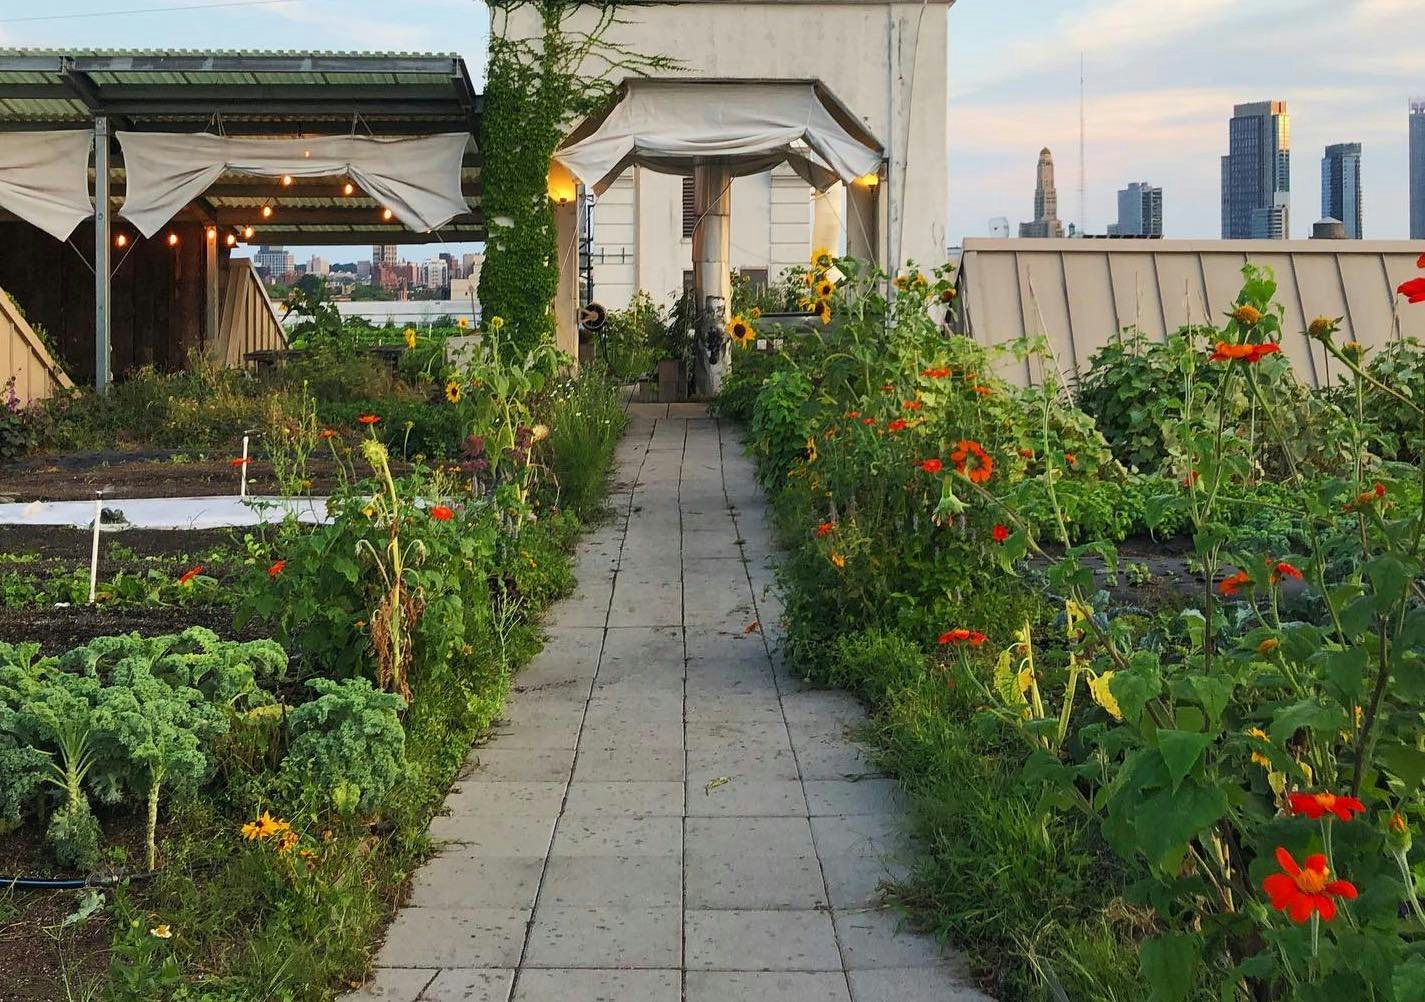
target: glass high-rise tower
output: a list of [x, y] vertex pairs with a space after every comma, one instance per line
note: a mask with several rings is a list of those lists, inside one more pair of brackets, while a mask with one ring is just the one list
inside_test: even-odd
[[1411, 99], [1409, 107], [1409, 211], [1411, 239], [1425, 239], [1425, 97]]
[[1221, 231], [1223, 239], [1287, 239], [1290, 234], [1290, 119], [1284, 101], [1266, 101], [1236, 105], [1229, 126], [1229, 153], [1221, 159]]
[[1322, 214], [1325, 218], [1338, 220], [1343, 224], [1346, 237], [1352, 239], [1363, 239], [1361, 172], [1361, 143], [1344, 143], [1326, 146], [1322, 165]]

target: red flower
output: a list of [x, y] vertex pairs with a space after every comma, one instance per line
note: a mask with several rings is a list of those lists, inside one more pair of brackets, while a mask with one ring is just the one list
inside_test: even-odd
[[1029, 460], [1033, 460], [1035, 457], [1035, 452], [1031, 449], [1020, 449], [1019, 452], [1020, 457]]
[[1219, 341], [1216, 346], [1216, 350], [1209, 356], [1209, 361], [1228, 361], [1241, 360], [1254, 365], [1267, 355], [1281, 352], [1280, 345], [1274, 342], [1266, 342], [1259, 344], [1230, 344]]
[[924, 405], [922, 401], [915, 400], [917, 401], [904, 401], [903, 404], [904, 409], [912, 411], [918, 411], [922, 409]]
[[894, 393], [896, 389], [895, 383], [884, 383], [881, 388], [883, 393]]
[[279, 559], [270, 566], [267, 571], [270, 578], [275, 578], [283, 572], [286, 563], [285, 559]]
[[1306, 923], [1315, 912], [1325, 921], [1331, 921], [1336, 915], [1335, 897], [1353, 901], [1358, 895], [1356, 887], [1348, 881], [1329, 881], [1330, 872], [1324, 854], [1314, 854], [1307, 858], [1304, 868], [1299, 865], [1284, 847], [1278, 847], [1275, 852], [1277, 862], [1283, 872], [1271, 874], [1263, 882], [1263, 889], [1267, 894], [1274, 909], [1286, 912], [1292, 921], [1298, 924]]
[[966, 476], [972, 483], [981, 484], [989, 480], [993, 472], [993, 460], [978, 442], [971, 440], [961, 440], [957, 444], [955, 451], [950, 455], [957, 471]]
[[1241, 587], [1251, 584], [1251, 577], [1244, 571], [1239, 571], [1219, 583], [1218, 589], [1221, 594], [1228, 597], [1236, 596]]
[[1200, 479], [1200, 472], [1197, 470], [1191, 470], [1188, 476], [1183, 479], [1183, 486], [1189, 487]]
[[251, 463], [251, 459], [239, 458], [234, 458], [229, 461], [229, 465], [234, 468], [239, 468], [247, 466]]
[[888, 430], [893, 433], [901, 431], [908, 427], [908, 422], [904, 419], [899, 419], [899, 418], [892, 421], [888, 424]]
[[373, 426], [381, 420], [380, 416], [369, 414], [358, 416], [358, 423], [365, 426]]
[[1289, 563], [1285, 562], [1278, 562], [1273, 566], [1270, 576], [1270, 583], [1275, 584], [1279, 583], [1283, 578], [1292, 578], [1297, 580], [1301, 580], [1303, 576], [1301, 571]]
[[873, 417], [867, 417], [862, 420], [863, 425], [868, 426], [874, 426], [876, 423], [876, 419]]
[[177, 581], [178, 585], [186, 585], [190, 583], [204, 571], [203, 565], [196, 565], [180, 575]]
[[454, 513], [453, 509], [445, 505], [436, 505], [430, 509], [430, 514], [433, 519], [443, 522], [450, 521], [453, 517]]
[[1294, 792], [1287, 795], [1291, 812], [1296, 815], [1303, 815], [1310, 820], [1320, 820], [1325, 814], [1330, 813], [1344, 822], [1352, 820], [1354, 814], [1365, 813], [1366, 807], [1358, 798], [1347, 796], [1338, 796], [1328, 791], [1315, 793]]
[[1076, 454], [1069, 452], [1065, 452], [1064, 455], [1065, 462], [1070, 465], [1077, 465], [1077, 459]]
[[321, 430], [320, 434], [320, 438], [325, 439], [330, 439], [336, 437], [338, 433], [332, 429], [329, 428]]
[[849, 419], [859, 418], [861, 415], [858, 410], [849, 410], [845, 413], [845, 417]]
[[1416, 264], [1419, 269], [1425, 270], [1425, 254], [1422, 254], [1417, 260]]
[[942, 633], [938, 639], [938, 643], [943, 646], [952, 644], [957, 646], [965, 644], [974, 647], [980, 646], [986, 642], [987, 638], [983, 633], [962, 628], [958, 628]]
[[972, 391], [978, 395], [983, 396], [991, 395], [992, 391], [987, 387], [980, 385], [976, 385], [972, 387]]
[[1401, 284], [1396, 291], [1401, 295], [1406, 297], [1408, 302], [1412, 304], [1425, 303], [1425, 277], [1416, 277]]
[[918, 468], [927, 473], [934, 474], [940, 473], [943, 469], [943, 464], [941, 460], [937, 458], [929, 458], [921, 461], [917, 464]]
[[951, 374], [950, 368], [927, 368], [920, 373], [922, 377], [938, 379], [948, 378]]
[[1003, 543], [1007, 541], [1010, 536], [1010, 531], [1004, 524], [997, 524], [993, 527], [992, 536], [995, 541], [999, 543]]
[[825, 537], [831, 534], [835, 529], [835, 525], [830, 522], [825, 522], [818, 525], [816, 532], [819, 537]]

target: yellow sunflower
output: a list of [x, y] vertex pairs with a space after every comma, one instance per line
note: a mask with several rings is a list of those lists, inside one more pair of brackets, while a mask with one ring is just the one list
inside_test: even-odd
[[906, 274], [896, 275], [893, 284], [894, 288], [899, 292], [906, 292], [911, 286], [913, 281], [911, 276]]
[[836, 288], [835, 284], [826, 278], [817, 283], [815, 289], [817, 297], [822, 300], [828, 300], [834, 295]]
[[832, 312], [830, 303], [824, 299], [816, 302], [811, 308], [812, 315], [820, 320], [823, 326], [827, 325], [831, 322], [832, 316]]
[[445, 391], [445, 396], [448, 402], [452, 404], [458, 404], [462, 396], [461, 384], [457, 381], [451, 380], [446, 384]]
[[755, 337], [755, 331], [749, 321], [743, 316], [739, 314], [729, 322], [726, 329], [731, 338], [745, 348]]
[[828, 270], [834, 266], [834, 257], [830, 249], [823, 247], [815, 249], [811, 256], [811, 263], [815, 269], [824, 271]]
[[414, 349], [417, 342], [417, 333], [415, 329], [409, 327], [404, 330], [404, 337], [405, 343], [408, 349]]

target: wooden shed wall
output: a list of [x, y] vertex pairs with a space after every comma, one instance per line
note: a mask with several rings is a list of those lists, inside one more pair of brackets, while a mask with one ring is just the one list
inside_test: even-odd
[[[58, 389], [67, 388], [73, 385], [61, 366], [57, 364], [16, 305], [12, 302], [4, 289], [0, 287], [0, 409], [9, 402], [9, 394], [13, 391], [21, 406], [48, 398]], [[12, 378], [14, 383], [8, 390], [6, 386]]]

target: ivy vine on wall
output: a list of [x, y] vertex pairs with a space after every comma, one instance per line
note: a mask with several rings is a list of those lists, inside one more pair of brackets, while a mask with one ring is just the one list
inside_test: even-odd
[[[620, 8], [638, 5], [612, 0], [491, 0], [492, 26], [480, 143], [483, 160], [483, 210], [489, 233], [478, 293], [485, 318], [502, 317], [505, 337], [522, 351], [553, 339], [556, 324], [552, 308], [560, 273], [554, 211], [546, 190], [551, 157], [571, 125], [606, 102], [624, 77], [674, 68], [674, 60], [658, 56], [643, 56], [608, 39], [610, 29], [621, 23]], [[538, 20], [538, 32], [512, 32], [513, 15], [525, 8]]]

